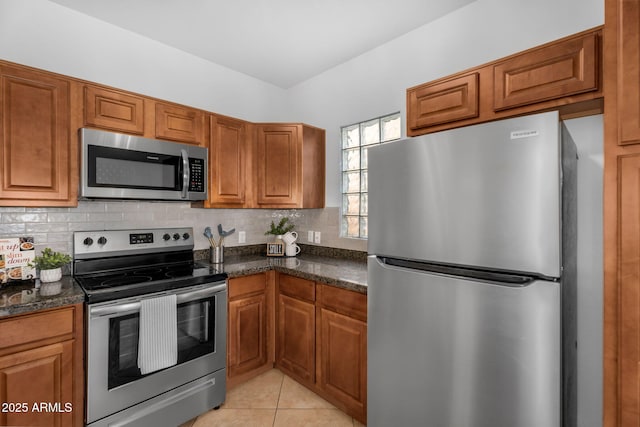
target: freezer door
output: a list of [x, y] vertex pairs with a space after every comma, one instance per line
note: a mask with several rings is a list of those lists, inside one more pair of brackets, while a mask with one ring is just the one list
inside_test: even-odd
[[559, 427], [561, 418], [561, 364], [560, 283], [536, 281], [522, 288], [469, 280], [384, 265], [370, 255], [368, 269], [368, 408], [367, 425], [371, 427], [403, 426], [474, 427]]
[[559, 122], [557, 111], [469, 127], [393, 142], [368, 149], [368, 166], [369, 254], [535, 273], [551, 277], [560, 277], [560, 223], [561, 219]]

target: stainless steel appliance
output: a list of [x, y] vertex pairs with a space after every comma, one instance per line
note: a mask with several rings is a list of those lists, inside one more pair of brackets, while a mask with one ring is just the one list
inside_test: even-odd
[[576, 265], [576, 225], [575, 220], [576, 150], [557, 114], [553, 112], [452, 130], [376, 146], [369, 149], [368, 366], [368, 425], [372, 427], [392, 425], [454, 427], [538, 427], [575, 426], [576, 409]]
[[[75, 232], [73, 272], [75, 279], [85, 292], [87, 301], [86, 367], [87, 371], [86, 422], [90, 427], [113, 426], [144, 426], [177, 425], [223, 403], [226, 395], [226, 345], [227, 297], [226, 274], [208, 266], [193, 262], [193, 230], [189, 228], [171, 228]], [[141, 306], [147, 301], [171, 294], [176, 294], [177, 364], [142, 375], [138, 361], [141, 324]]]
[[81, 151], [81, 168], [79, 196], [85, 198], [141, 199], [191, 201], [207, 200], [207, 187], [208, 149], [196, 146], [149, 139], [141, 137], [86, 128], [80, 131]]

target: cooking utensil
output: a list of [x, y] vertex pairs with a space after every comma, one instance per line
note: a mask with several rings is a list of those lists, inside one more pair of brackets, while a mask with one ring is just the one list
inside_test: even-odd
[[218, 224], [217, 229], [218, 229], [218, 233], [220, 237], [219, 241], [219, 245], [222, 246], [223, 246], [223, 244], [224, 238], [234, 233], [235, 232], [235, 228], [232, 229], [227, 231], [224, 231], [221, 224]]
[[217, 245], [212, 233], [211, 228], [207, 226], [205, 229], [203, 234], [207, 237], [210, 243], [211, 247], [216, 247]]

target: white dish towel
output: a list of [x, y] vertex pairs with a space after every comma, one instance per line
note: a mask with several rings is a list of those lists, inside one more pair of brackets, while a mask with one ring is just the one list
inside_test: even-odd
[[175, 365], [177, 361], [177, 299], [175, 294], [155, 298], [143, 299], [141, 302], [139, 327], [138, 366], [143, 375]]

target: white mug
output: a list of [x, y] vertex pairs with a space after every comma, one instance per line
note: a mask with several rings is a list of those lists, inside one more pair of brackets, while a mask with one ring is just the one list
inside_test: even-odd
[[301, 249], [297, 244], [294, 243], [286, 245], [285, 254], [287, 256], [295, 256], [300, 253]]
[[297, 239], [298, 237], [298, 233], [294, 231], [290, 232], [285, 233], [282, 237], [282, 240], [288, 245], [290, 245], [294, 243]]

